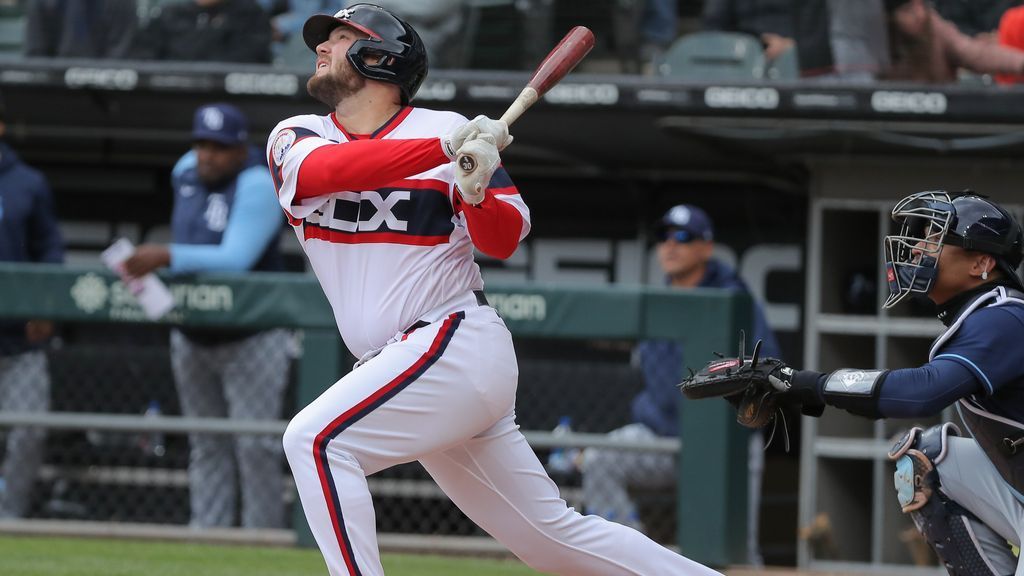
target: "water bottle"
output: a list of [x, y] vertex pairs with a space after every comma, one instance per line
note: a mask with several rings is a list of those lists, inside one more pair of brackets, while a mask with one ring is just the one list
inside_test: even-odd
[[[141, 447], [146, 454], [161, 457], [165, 455], [165, 437], [163, 432], [151, 431], [142, 436]], [[151, 400], [144, 413], [145, 417], [160, 417], [162, 413], [159, 400]]]
[[[550, 452], [546, 467], [550, 473], [557, 474], [570, 474], [576, 469], [575, 460], [580, 450], [573, 448], [568, 448], [561, 446], [555, 446]], [[571, 418], [567, 415], [560, 418], [558, 424], [552, 431], [554, 436], [567, 436], [572, 432], [571, 425]]]

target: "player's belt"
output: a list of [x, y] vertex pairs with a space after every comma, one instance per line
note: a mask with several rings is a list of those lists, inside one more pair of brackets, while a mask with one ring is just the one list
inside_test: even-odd
[[[478, 306], [489, 306], [489, 303], [483, 291], [481, 290], [472, 290]], [[407, 335], [416, 330], [427, 326], [431, 323], [423, 320], [419, 320], [402, 332]]]

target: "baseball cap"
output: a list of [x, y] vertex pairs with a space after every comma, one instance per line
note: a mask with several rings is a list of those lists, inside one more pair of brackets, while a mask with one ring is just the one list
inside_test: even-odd
[[687, 204], [680, 204], [669, 209], [656, 224], [656, 233], [660, 240], [668, 229], [677, 229], [686, 231], [695, 239], [699, 239], [709, 241], [713, 239], [713, 226], [710, 218], [701, 208]]
[[204, 140], [212, 141], [227, 145], [237, 145], [246, 142], [248, 137], [248, 121], [243, 112], [233, 105], [222, 103], [216, 103], [201, 106], [195, 111], [192, 134], [193, 141]]

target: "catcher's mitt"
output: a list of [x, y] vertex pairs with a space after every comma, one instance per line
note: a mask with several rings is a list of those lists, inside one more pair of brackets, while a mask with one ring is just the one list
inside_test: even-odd
[[751, 355], [745, 357], [743, 340], [741, 335], [740, 356], [736, 358], [725, 358], [710, 362], [700, 371], [690, 376], [679, 385], [686, 398], [695, 399], [714, 397], [724, 397], [737, 408], [737, 420], [741, 425], [752, 428], [761, 428], [768, 424], [774, 417], [777, 408], [776, 387], [772, 385], [772, 380], [781, 381], [785, 378], [786, 371], [792, 372], [782, 361], [772, 358], [758, 358], [762, 342], [757, 342]]

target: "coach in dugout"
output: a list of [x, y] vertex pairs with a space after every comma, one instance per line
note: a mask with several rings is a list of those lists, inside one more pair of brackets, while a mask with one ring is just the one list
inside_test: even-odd
[[[628, 488], [658, 488], [675, 486], [678, 465], [676, 455], [654, 452], [590, 448], [583, 453], [582, 465], [584, 501], [587, 512], [643, 530], [636, 506], [629, 493]], [[712, 257], [714, 232], [711, 219], [700, 207], [684, 204], [671, 207], [657, 223], [654, 231], [658, 261], [669, 286], [680, 289], [703, 288], [723, 288], [749, 293], [747, 287], [731, 267]], [[639, 442], [660, 437], [678, 438], [680, 396], [677, 387], [683, 364], [683, 351], [678, 342], [667, 340], [647, 340], [639, 343], [636, 350], [643, 372], [645, 389], [632, 401], [633, 422], [609, 433], [611, 438]], [[758, 541], [758, 513], [764, 458], [761, 434], [753, 434], [751, 439], [748, 465], [749, 469], [748, 562], [756, 565], [761, 563]], [[764, 340], [764, 350], [776, 358], [782, 353], [760, 307], [754, 302], [754, 336]]]
[[[238, 108], [227, 104], [209, 104], [196, 109], [192, 134], [194, 148], [179, 160], [171, 172], [174, 196], [171, 245], [144, 244], [124, 263], [127, 274], [138, 278], [160, 267], [168, 267], [171, 273], [269, 271], [284, 269], [276, 243], [283, 219], [263, 154], [248, 144], [247, 118]], [[289, 334], [280, 328], [265, 331], [179, 328], [171, 333], [171, 362], [184, 416], [194, 417], [227, 417], [246, 420], [271, 420], [281, 418], [282, 397], [287, 383]], [[241, 487], [241, 526], [248, 528], [271, 528], [284, 526], [281, 446], [274, 436], [191, 434], [190, 480], [191, 526], [202, 528], [236, 525], [237, 485]]]
[[[59, 263], [63, 261], [64, 249], [48, 183], [42, 174], [23, 163], [9, 146], [0, 140], [0, 262], [38, 262]], [[50, 380], [44, 346], [53, 333], [53, 323], [42, 320], [0, 322], [0, 410], [16, 412], [39, 412], [48, 410], [50, 402]], [[33, 484], [44, 454], [45, 432], [42, 428], [14, 428], [8, 432], [5, 456], [2, 469], [4, 488], [0, 493], [0, 518], [16, 518], [25, 516], [29, 512]], [[5, 107], [0, 99], [0, 139], [5, 132]]]

